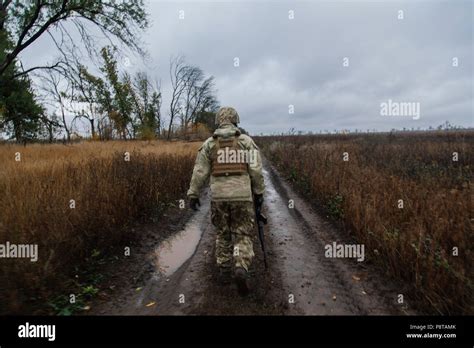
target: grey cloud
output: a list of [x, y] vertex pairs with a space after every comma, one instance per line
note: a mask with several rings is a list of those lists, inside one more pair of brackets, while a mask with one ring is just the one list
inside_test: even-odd
[[[472, 32], [473, 2], [462, 1], [347, 1], [321, 2], [299, 1], [256, 2], [242, 1], [149, 1], [149, 7], [153, 24], [144, 40], [148, 45], [150, 60], [145, 63], [135, 60], [131, 70], [147, 70], [162, 81], [164, 100], [162, 113], [166, 115], [170, 95], [168, 69], [170, 55], [185, 55], [188, 63], [200, 66], [206, 73], [215, 76], [218, 97], [222, 104], [235, 106], [241, 115], [243, 127], [254, 133], [268, 133], [285, 131], [291, 128], [314, 131], [350, 128], [388, 130], [392, 128], [437, 126], [447, 120], [453, 124], [473, 127], [473, 43]], [[421, 102], [421, 120], [380, 116], [380, 103], [388, 100]], [[345, 69], [342, 65], [342, 57], [349, 57], [351, 65]], [[458, 57], [460, 65], [456, 68], [451, 66], [452, 57]], [[240, 68], [233, 67], [233, 57], [240, 57]], [[288, 104], [295, 105], [295, 115], [288, 115]], [[295, 10], [295, 20], [288, 20], [288, 10]], [[404, 20], [397, 20], [397, 10], [404, 10]], [[184, 10], [185, 19], [178, 19], [179, 10]], [[36, 55], [35, 49], [27, 54]]]

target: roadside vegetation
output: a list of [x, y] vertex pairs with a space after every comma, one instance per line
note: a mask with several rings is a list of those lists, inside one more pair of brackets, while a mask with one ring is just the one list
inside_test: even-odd
[[[45, 313], [70, 314], [80, 307], [81, 300], [96, 294], [97, 274], [89, 271], [105, 259], [127, 257], [125, 248], [139, 236], [139, 229], [130, 229], [139, 221], [153, 220], [158, 223], [163, 217], [163, 212], [170, 206], [179, 206], [179, 199], [184, 199], [191, 175], [198, 143], [187, 143], [158, 141], [148, 142], [86, 142], [69, 146], [59, 145], [0, 145], [0, 241], [21, 244], [38, 244], [38, 262], [32, 262], [28, 259], [2, 259], [0, 263], [0, 307], [2, 313]], [[80, 288], [75, 304], [69, 303], [69, 295], [62, 291], [72, 284]]]
[[358, 242], [366, 245], [367, 258], [380, 266], [387, 276], [402, 280], [412, 290], [404, 298], [430, 313], [455, 314], [468, 314], [473, 312], [473, 249], [474, 241], [473, 228], [472, 188], [474, 156], [474, 132], [459, 130], [409, 133], [278, 136], [261, 137], [256, 140], [267, 157], [290, 182], [307, 198], [334, 220], [339, 222]]

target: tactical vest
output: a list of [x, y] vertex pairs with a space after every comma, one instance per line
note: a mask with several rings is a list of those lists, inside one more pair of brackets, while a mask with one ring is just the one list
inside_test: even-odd
[[224, 161], [219, 161], [219, 157], [223, 157], [219, 155], [219, 150], [222, 150], [225, 155], [225, 153], [229, 154], [234, 150], [236, 155], [239, 150], [244, 150], [239, 146], [238, 139], [240, 135], [240, 131], [236, 131], [235, 135], [227, 137], [223, 137], [216, 135], [212, 136], [215, 140], [215, 145], [212, 150], [211, 157], [211, 175], [216, 177], [220, 176], [241, 175], [248, 173], [248, 162], [232, 162], [226, 161], [226, 157]]

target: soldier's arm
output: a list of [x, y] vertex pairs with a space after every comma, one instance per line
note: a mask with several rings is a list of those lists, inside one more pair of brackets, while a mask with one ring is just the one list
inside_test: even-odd
[[208, 141], [206, 141], [201, 147], [198, 152], [195, 163], [191, 180], [190, 187], [187, 193], [188, 197], [193, 198], [198, 198], [201, 190], [204, 184], [209, 177], [210, 173], [210, 167], [211, 167], [208, 149]]
[[257, 146], [249, 136], [250, 144], [250, 150], [253, 152], [250, 158], [249, 169], [249, 175], [251, 180], [252, 188], [252, 193], [258, 195], [263, 194], [265, 189], [263, 173], [263, 169], [261, 157], [260, 152]]

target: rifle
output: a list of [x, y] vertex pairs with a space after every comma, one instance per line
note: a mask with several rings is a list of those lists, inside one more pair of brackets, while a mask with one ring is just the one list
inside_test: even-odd
[[268, 221], [266, 217], [261, 212], [261, 207], [258, 206], [255, 200], [254, 199], [254, 204], [256, 216], [256, 221], [258, 232], [258, 236], [260, 241], [261, 247], [263, 253], [264, 263], [265, 269], [267, 269], [267, 265], [265, 248], [264, 241], [264, 232], [263, 227], [264, 223], [266, 225]]

